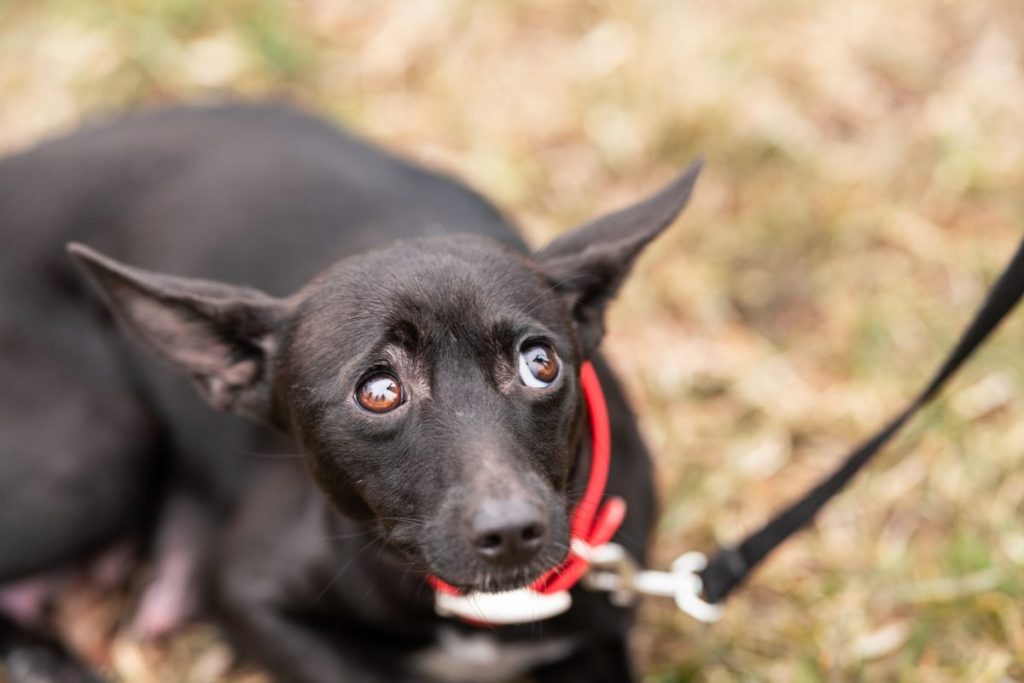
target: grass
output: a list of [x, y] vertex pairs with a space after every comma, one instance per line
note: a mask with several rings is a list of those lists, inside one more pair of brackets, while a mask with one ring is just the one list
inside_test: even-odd
[[[514, 215], [537, 245], [579, 221], [639, 196], [704, 152], [708, 170], [684, 219], [647, 255], [612, 313], [605, 351], [627, 386], [657, 460], [664, 507], [655, 556], [664, 565], [679, 551], [737, 539], [821, 475], [853, 444], [901, 406], [937, 363], [1019, 241], [1023, 222], [1024, 10], [1017, 0], [966, 3], [905, 0], [676, 3], [653, 0], [442, 0], [278, 3], [267, 0], [86, 2], [82, 0], [0, 0], [0, 149], [13, 150], [106, 113], [171, 101], [266, 95], [296, 100], [390, 147], [466, 178]], [[1022, 315], [1015, 317], [935, 406], [805, 532], [782, 548], [734, 598], [722, 623], [706, 628], [654, 601], [645, 606], [635, 644], [649, 683], [692, 681], [1024, 681], [1024, 615], [1022, 605], [1024, 458]], [[108, 655], [112, 669], [128, 681], [217, 681], [231, 659], [209, 630], [198, 629], [161, 648], [120, 641]], [[232, 669], [231, 680], [259, 680], [256, 675]]]

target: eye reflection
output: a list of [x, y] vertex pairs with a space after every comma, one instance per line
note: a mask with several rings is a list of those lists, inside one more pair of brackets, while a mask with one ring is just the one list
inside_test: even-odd
[[551, 385], [558, 376], [560, 367], [559, 360], [553, 349], [547, 344], [532, 342], [525, 345], [521, 350], [519, 356], [519, 374], [525, 385], [534, 388], [543, 388]]
[[356, 392], [356, 399], [360, 406], [374, 413], [384, 413], [396, 409], [402, 402], [402, 386], [393, 375], [386, 373], [377, 373], [366, 379], [359, 387]]

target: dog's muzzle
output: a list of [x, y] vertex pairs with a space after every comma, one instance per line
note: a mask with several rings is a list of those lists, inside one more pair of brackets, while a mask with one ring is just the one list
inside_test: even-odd
[[567, 611], [571, 605], [570, 589], [579, 582], [590, 566], [590, 550], [609, 543], [624, 521], [627, 505], [621, 497], [604, 497], [609, 472], [611, 451], [611, 432], [606, 402], [596, 372], [590, 362], [581, 364], [580, 375], [581, 388], [588, 409], [592, 443], [590, 473], [585, 492], [574, 508], [571, 518], [570, 550], [562, 562], [541, 576], [529, 587], [501, 593], [464, 592], [433, 575], [428, 576], [428, 581], [435, 591], [435, 607], [438, 615], [459, 618], [474, 624], [517, 624], [547, 619]]

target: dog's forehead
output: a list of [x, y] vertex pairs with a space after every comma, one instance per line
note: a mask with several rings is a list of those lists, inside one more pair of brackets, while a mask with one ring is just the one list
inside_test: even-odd
[[[386, 311], [416, 316], [444, 315], [453, 311], [469, 316], [476, 309], [491, 311], [506, 309], [527, 312], [532, 305], [543, 307], [551, 286], [539, 269], [524, 256], [495, 241], [468, 235], [459, 235], [402, 241], [383, 249], [348, 259], [328, 274], [327, 287], [341, 290], [358, 299], [367, 310], [379, 313]], [[350, 306], [351, 301], [340, 302]]]
[[468, 291], [504, 291], [510, 294], [542, 283], [538, 271], [530, 266], [528, 258], [495, 241], [473, 235], [459, 235], [400, 241], [385, 249], [370, 253], [353, 261], [360, 275], [387, 272], [396, 290], [424, 291], [428, 286], [435, 293], [457, 295]]
[[448, 337], [467, 340], [483, 336], [514, 335], [518, 329], [535, 325], [560, 333], [569, 323], [548, 278], [527, 257], [491, 240], [462, 235], [404, 241], [380, 250], [349, 258], [323, 274], [308, 294], [303, 306], [302, 337], [321, 345], [347, 347], [350, 352], [387, 340], [401, 343], [413, 335], [424, 339]]

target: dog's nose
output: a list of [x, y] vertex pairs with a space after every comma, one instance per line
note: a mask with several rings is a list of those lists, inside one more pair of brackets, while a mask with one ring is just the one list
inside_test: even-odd
[[479, 556], [494, 564], [514, 564], [526, 562], [536, 556], [547, 538], [548, 530], [545, 513], [538, 506], [522, 500], [490, 500], [479, 505], [470, 520], [468, 539]]

